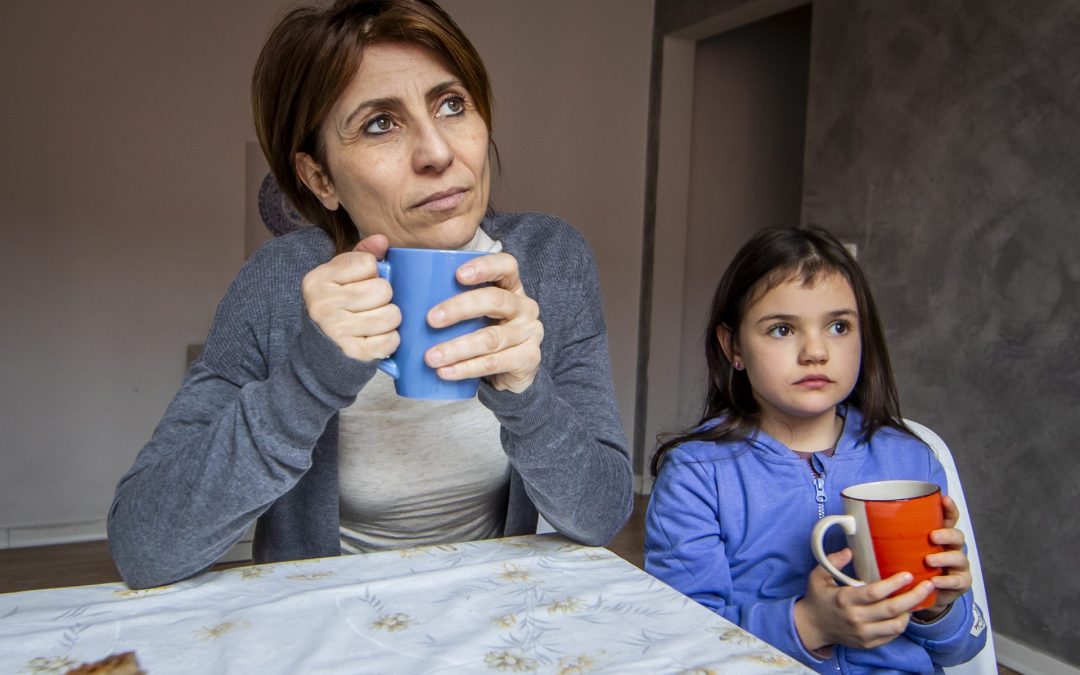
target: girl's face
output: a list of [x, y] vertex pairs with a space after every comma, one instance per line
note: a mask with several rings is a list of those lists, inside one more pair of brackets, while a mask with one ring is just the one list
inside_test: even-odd
[[856, 384], [861, 365], [861, 340], [856, 299], [848, 280], [838, 272], [812, 280], [812, 285], [805, 285], [801, 279], [789, 280], [768, 291], [748, 308], [734, 340], [726, 343], [723, 332], [719, 336], [730, 361], [743, 363], [762, 414], [761, 427], [769, 433], [779, 425], [789, 428], [805, 427], [808, 422], [832, 420], [837, 404], [846, 399]]
[[488, 129], [465, 87], [437, 55], [422, 47], [400, 43], [377, 43], [366, 47], [356, 74], [323, 123], [320, 132], [325, 154], [325, 167], [303, 152], [296, 155], [297, 168], [303, 181], [330, 211], [344, 207], [363, 235], [385, 234], [392, 246], [453, 249], [462, 247], [472, 239], [486, 210], [489, 193]]

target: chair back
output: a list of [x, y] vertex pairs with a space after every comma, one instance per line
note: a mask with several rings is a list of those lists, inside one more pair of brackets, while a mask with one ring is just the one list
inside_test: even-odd
[[910, 420], [904, 420], [908, 427], [931, 448], [944, 468], [948, 483], [947, 490], [949, 495], [958, 506], [960, 515], [957, 527], [964, 533], [972, 580], [972, 591], [975, 602], [982, 611], [987, 633], [985, 648], [974, 658], [965, 664], [943, 668], [947, 675], [997, 675], [998, 671], [985, 584], [983, 578], [976, 540], [962, 486], [954, 460], [948, 447], [938, 435], [928, 428]]

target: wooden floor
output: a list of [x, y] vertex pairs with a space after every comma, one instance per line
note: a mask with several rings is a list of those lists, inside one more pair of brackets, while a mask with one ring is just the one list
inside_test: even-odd
[[[120, 581], [120, 577], [113, 563], [105, 542], [91, 542], [39, 547], [0, 550], [0, 593]], [[639, 567], [643, 567], [644, 527], [644, 515], [648, 500], [647, 496], [638, 496], [629, 522], [607, 548]], [[1021, 675], [1015, 671], [999, 665], [1000, 675]], [[225, 566], [231, 566], [243, 563], [233, 563]]]

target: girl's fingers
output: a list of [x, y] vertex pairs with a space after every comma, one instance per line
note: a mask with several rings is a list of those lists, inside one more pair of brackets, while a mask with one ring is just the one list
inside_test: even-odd
[[945, 528], [943, 529], [935, 530], [930, 533], [930, 539], [932, 543], [952, 549], [961, 549], [965, 542], [965, 535], [961, 530], [954, 528]]
[[959, 519], [959, 509], [955, 501], [946, 495], [942, 495], [943, 519], [945, 528], [954, 528]]

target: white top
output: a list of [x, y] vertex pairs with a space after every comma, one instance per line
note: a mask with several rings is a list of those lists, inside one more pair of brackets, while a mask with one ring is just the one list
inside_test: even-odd
[[[494, 415], [475, 398], [462, 401], [429, 401], [397, 397], [392, 378], [379, 371], [365, 387], [353, 405], [341, 411], [339, 421], [339, 491], [341, 546], [342, 553], [359, 553], [441, 543], [502, 537], [511, 467], [500, 442], [500, 426]], [[479, 229], [473, 240], [461, 250], [501, 251], [502, 246]]]

